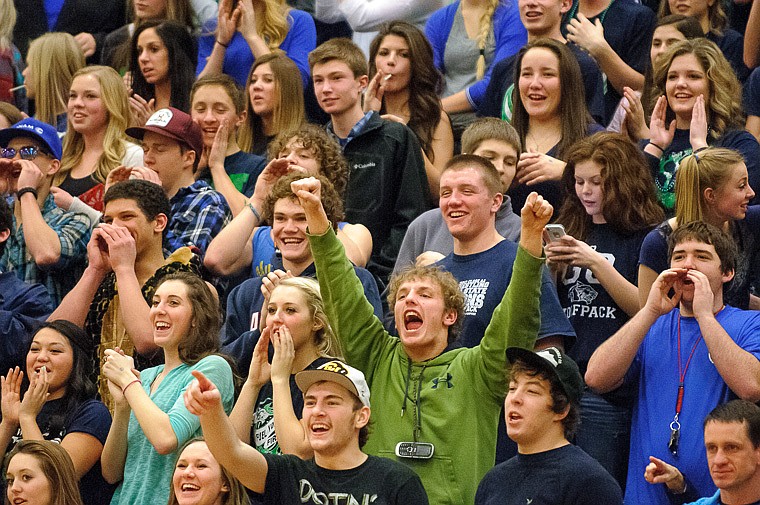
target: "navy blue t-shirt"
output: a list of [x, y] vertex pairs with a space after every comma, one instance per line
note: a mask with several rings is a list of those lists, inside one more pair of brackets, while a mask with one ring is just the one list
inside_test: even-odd
[[[650, 9], [630, 0], [613, 0], [608, 8], [597, 16], [590, 18], [591, 23], [600, 18], [604, 29], [605, 39], [618, 56], [629, 66], [643, 75], [650, 62], [650, 50], [652, 37], [656, 22], [656, 14]], [[609, 124], [622, 97], [605, 78], [605, 119], [603, 124]], [[572, 8], [563, 16], [562, 29], [563, 36], [567, 36], [566, 26], [577, 13], [579, 0], [574, 0]]]
[[729, 28], [725, 28], [722, 35], [717, 35], [711, 31], [707, 33], [706, 38], [715, 43], [721, 50], [723, 54], [730, 64], [736, 75], [739, 80], [744, 83], [749, 75], [750, 71], [743, 62], [743, 52], [744, 40], [742, 35], [738, 32]]
[[747, 116], [760, 116], [760, 67], [753, 70], [745, 86], [744, 93], [744, 108]]
[[506, 462], [495, 467], [486, 474], [479, 485], [475, 499], [475, 505], [601, 505], [622, 505], [622, 494], [618, 484], [599, 463], [576, 446], [569, 444], [549, 451], [530, 454], [520, 454]]
[[[459, 282], [459, 286], [465, 296], [465, 316], [462, 330], [459, 337], [459, 342], [466, 347], [473, 347], [479, 344], [491, 319], [493, 312], [502, 299], [511, 279], [513, 265], [519, 246], [510, 240], [503, 240], [491, 248], [480, 253], [461, 256], [454, 253], [447, 256], [436, 264], [452, 274]], [[562, 311], [555, 289], [547, 270], [544, 267], [540, 301], [541, 323], [537, 339], [558, 335], [570, 338], [565, 341], [574, 340], [575, 332]]]
[[[482, 100], [477, 112], [479, 116], [500, 118], [507, 121], [511, 121], [511, 107], [508, 115], [504, 109], [505, 94], [512, 93], [514, 88], [515, 74], [514, 66], [518, 55], [514, 55], [497, 62], [494, 66], [486, 93]], [[596, 62], [577, 45], [568, 42], [567, 46], [577, 59], [583, 78], [586, 104], [590, 114], [597, 123], [603, 123], [605, 118], [604, 92], [602, 74]]]
[[[578, 364], [583, 372], [593, 352], [609, 337], [619, 330], [630, 318], [618, 305], [595, 277], [590, 269], [584, 267], [570, 266], [557, 286], [560, 302], [577, 335], [576, 343], [568, 349], [568, 353]], [[585, 241], [595, 250], [604, 256], [625, 279], [636, 286], [639, 251], [647, 230], [629, 235], [617, 234], [610, 224], [593, 224]]]
[[[36, 420], [45, 440], [60, 443], [68, 433], [81, 433], [89, 435], [97, 439], [101, 444], [105, 443], [111, 424], [111, 417], [107, 408], [102, 402], [93, 399], [83, 402], [64, 422], [63, 426], [51, 427], [51, 419], [55, 416], [62, 413], [61, 410], [65, 407], [63, 398], [45, 402]], [[116, 486], [108, 484], [102, 476], [100, 461], [98, 460], [90, 470], [79, 480], [79, 487], [83, 501], [86, 505], [108, 505]], [[21, 438], [20, 427], [18, 432], [13, 438], [8, 448], [9, 452]]]
[[[514, 209], [522, 209], [528, 196], [532, 192], [536, 192], [552, 205], [556, 209], [560, 209], [566, 196], [561, 181], [555, 180], [549, 180], [530, 185], [522, 184], [518, 184], [509, 189], [508, 193], [512, 200]], [[606, 130], [602, 126], [596, 123], [593, 123], [587, 126], [587, 136]], [[549, 156], [560, 159], [557, 152], [557, 144], [546, 153]]]

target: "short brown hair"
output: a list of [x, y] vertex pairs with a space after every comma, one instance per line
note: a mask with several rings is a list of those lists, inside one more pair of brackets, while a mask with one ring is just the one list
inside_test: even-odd
[[218, 86], [222, 88], [229, 97], [233, 104], [235, 111], [239, 116], [245, 109], [245, 100], [242, 91], [233, 78], [226, 74], [219, 74], [217, 75], [208, 75], [196, 80], [191, 89], [190, 100], [191, 107], [197, 90], [205, 86]]
[[449, 327], [448, 342], [453, 342], [459, 334], [464, 320], [464, 307], [465, 299], [458, 282], [451, 273], [438, 267], [430, 266], [409, 266], [391, 277], [388, 289], [388, 303], [391, 308], [395, 305], [398, 292], [401, 286], [407, 282], [417, 279], [429, 279], [441, 288], [445, 310], [454, 310], [457, 315], [456, 321]]
[[293, 192], [291, 188], [291, 183], [295, 181], [310, 177], [315, 177], [321, 182], [321, 201], [328, 219], [331, 223], [333, 229], [337, 230], [338, 223], [344, 218], [342, 199], [335, 190], [334, 186], [325, 176], [321, 175], [312, 176], [299, 172], [284, 175], [277, 181], [267, 197], [264, 203], [262, 211], [262, 219], [266, 221], [271, 225], [273, 220], [275, 203], [279, 200], [286, 198], [298, 202], [298, 198]]
[[447, 162], [441, 174], [451, 171], [471, 168], [480, 174], [483, 181], [491, 196], [502, 193], [503, 188], [499, 173], [492, 163], [487, 159], [480, 156], [469, 154], [462, 154], [453, 157]]
[[309, 54], [308, 59], [312, 73], [315, 65], [327, 63], [334, 60], [340, 61], [346, 64], [353, 73], [354, 78], [368, 75], [368, 62], [363, 52], [354, 42], [347, 38], [334, 38], [325, 42], [320, 45]]
[[503, 142], [513, 147], [518, 155], [521, 153], [522, 149], [520, 138], [516, 130], [507, 122], [497, 118], [488, 117], [478, 119], [469, 125], [464, 131], [461, 138], [462, 154], [472, 154], [479, 148], [481, 143], [487, 140], [495, 140]]
[[674, 250], [678, 244], [691, 240], [706, 244], [713, 246], [720, 261], [722, 273], [726, 274], [735, 270], [736, 260], [738, 253], [735, 241], [720, 229], [702, 221], [695, 221], [679, 226], [671, 233], [668, 242], [668, 257], [671, 258]]

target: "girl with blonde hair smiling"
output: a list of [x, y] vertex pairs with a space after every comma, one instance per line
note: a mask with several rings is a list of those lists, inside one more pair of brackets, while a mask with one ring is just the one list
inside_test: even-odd
[[659, 58], [654, 69], [652, 97], [654, 101], [649, 131], [650, 135], [649, 142], [645, 148], [661, 201], [667, 212], [673, 213], [675, 202], [674, 189], [678, 167], [682, 159], [709, 146], [722, 147], [738, 151], [744, 158], [749, 175], [749, 186], [760, 187], [760, 146], [755, 138], [745, 130], [741, 101], [741, 86], [725, 57], [714, 43], [704, 39], [693, 39], [680, 42]]
[[126, 90], [120, 77], [113, 68], [102, 66], [90, 66], [82, 69], [74, 74], [68, 100], [68, 130], [64, 138], [61, 168], [54, 178], [52, 183], [59, 188], [54, 191], [58, 205], [68, 210], [71, 204], [62, 192], [78, 198], [92, 208], [102, 212], [104, 184], [109, 173], [119, 166], [142, 166], [143, 159], [141, 147], [128, 141], [125, 133], [130, 117], [130, 113]]

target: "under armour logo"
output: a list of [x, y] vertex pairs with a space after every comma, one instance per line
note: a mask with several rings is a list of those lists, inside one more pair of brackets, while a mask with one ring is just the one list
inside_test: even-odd
[[453, 388], [453, 383], [451, 382], [452, 376], [449, 372], [443, 377], [441, 377], [433, 379], [432, 382], [433, 384], [432, 389], [437, 389], [438, 386], [440, 382], [446, 383], [448, 389]]

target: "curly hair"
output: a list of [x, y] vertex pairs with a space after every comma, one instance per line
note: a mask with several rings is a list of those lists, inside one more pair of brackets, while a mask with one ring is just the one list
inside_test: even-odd
[[692, 154], [682, 160], [676, 173], [675, 186], [675, 202], [676, 223], [679, 225], [693, 221], [702, 221], [706, 213], [707, 203], [704, 198], [704, 191], [708, 188], [716, 189], [724, 185], [733, 173], [736, 166], [744, 163], [744, 159], [738, 152], [724, 148], [707, 148], [696, 155]]
[[[717, 35], [722, 35], [723, 31], [728, 26], [728, 17], [726, 14], [721, 0], [714, 0], [713, 4], [708, 6], [709, 31]], [[658, 12], [658, 18], [662, 18], [669, 15], [673, 14], [670, 5], [670, 0], [661, 0]]]
[[[552, 39], [542, 38], [527, 44], [519, 51], [515, 64], [514, 82], [519, 83], [523, 58], [531, 49], [542, 48], [551, 51], [557, 58], [559, 63], [560, 95], [559, 107], [557, 113], [560, 117], [562, 136], [557, 146], [557, 159], [564, 159], [568, 150], [573, 144], [586, 136], [588, 126], [594, 122], [586, 106], [583, 81], [580, 68], [576, 58], [565, 44]], [[526, 145], [526, 138], [529, 128], [530, 118], [522, 102], [518, 85], [514, 86], [513, 95], [514, 110], [512, 120], [512, 124], [518, 133], [522, 146]]]
[[421, 146], [430, 160], [434, 162], [434, 154], [432, 146], [435, 131], [440, 121], [442, 108], [439, 96], [443, 88], [443, 77], [434, 64], [433, 49], [423, 32], [412, 24], [402, 21], [393, 21], [384, 25], [370, 44], [369, 75], [374, 76], [377, 71], [375, 60], [382, 43], [388, 35], [393, 35], [404, 39], [409, 51], [410, 77], [408, 88], [410, 118], [407, 125], [416, 135], [420, 142]]
[[[278, 132], [294, 130], [300, 127], [304, 122], [304, 97], [303, 82], [297, 66], [283, 51], [277, 50], [256, 59], [250, 70], [245, 87], [246, 93], [250, 94], [251, 83], [255, 70], [264, 64], [268, 64], [274, 77], [274, 93], [276, 97], [273, 106], [273, 131]], [[249, 95], [246, 106], [247, 118], [239, 132], [239, 145], [242, 150], [250, 152], [253, 147], [256, 138], [265, 135], [263, 123], [261, 117], [255, 113]]]
[[310, 177], [315, 177], [321, 182], [321, 201], [328, 219], [332, 226], [336, 231], [338, 224], [344, 217], [342, 197], [339, 196], [331, 182], [323, 175], [319, 174], [313, 176], [299, 172], [295, 172], [282, 177], [276, 182], [264, 203], [261, 214], [264, 221], [272, 224], [274, 215], [274, 208], [277, 201], [284, 198], [290, 199], [298, 203], [298, 198], [293, 192], [291, 188], [291, 183], [298, 180]]
[[268, 153], [270, 160], [280, 157], [290, 141], [296, 141], [305, 149], [311, 152], [320, 165], [320, 172], [331, 182], [342, 199], [344, 195], [348, 179], [348, 164], [338, 143], [326, 133], [324, 129], [312, 124], [303, 124], [297, 130], [284, 131], [277, 135], [270, 143], [268, 147]]
[[[681, 41], [676, 44], [660, 57], [659, 61], [654, 69], [652, 101], [649, 108], [654, 108], [654, 104], [659, 96], [666, 95], [666, 84], [670, 68], [676, 57], [691, 54], [695, 56], [706, 76], [709, 88], [708, 94], [705, 98], [705, 106], [709, 128], [709, 137], [714, 140], [720, 137], [729, 129], [744, 129], [744, 115], [742, 105], [742, 88], [730, 64], [716, 44], [704, 38]], [[668, 122], [673, 118], [674, 114], [669, 107], [668, 112]]]
[[152, 182], [138, 179], [134, 179], [116, 183], [108, 189], [104, 196], [104, 207], [113, 200], [124, 199], [133, 200], [149, 222], [154, 220], [158, 214], [163, 214], [170, 218], [171, 216], [171, 205], [166, 195], [161, 186]]
[[[75, 73], [72, 80], [82, 76], [93, 76], [97, 81], [100, 87], [100, 99], [107, 112], [104, 128], [103, 151], [96, 164], [92, 176], [97, 182], [105, 182], [108, 173], [122, 164], [122, 160], [126, 151], [127, 138], [125, 134], [130, 118], [130, 112], [127, 94], [122, 78], [113, 68], [104, 66], [89, 66], [81, 69]], [[82, 160], [85, 148], [83, 135], [76, 130], [69, 115], [67, 132], [63, 140], [63, 152], [60, 169], [53, 178], [53, 185], [60, 185], [66, 178], [72, 169], [78, 165]]]
[[407, 282], [424, 279], [429, 280], [440, 287], [444, 304], [444, 310], [454, 310], [457, 315], [456, 321], [449, 327], [448, 342], [453, 342], [458, 336], [461, 330], [464, 318], [464, 307], [465, 299], [458, 282], [451, 273], [434, 266], [409, 266], [391, 277], [388, 289], [387, 301], [391, 310], [395, 304], [399, 289]]
[[[672, 26], [687, 39], [704, 38], [704, 34], [698, 21], [694, 18], [688, 16], [677, 14], [671, 14], [657, 20], [655, 27], [655, 31], [659, 28], [665, 26]], [[645, 115], [648, 124], [652, 112], [650, 105], [657, 101], [652, 99], [654, 91], [653, 88], [653, 63], [650, 59], [647, 63], [646, 69], [644, 75], [644, 86], [642, 91], [641, 100]], [[655, 41], [653, 35], [652, 43]], [[650, 55], [651, 53], [651, 44], [650, 46]]]
[[602, 213], [605, 219], [617, 233], [626, 235], [654, 227], [664, 219], [664, 212], [659, 205], [654, 184], [651, 177], [649, 167], [640, 149], [622, 134], [607, 132], [599, 132], [576, 143], [568, 152], [567, 163], [562, 176], [562, 185], [567, 195], [558, 214], [557, 222], [562, 223], [569, 234], [580, 240], [585, 240], [592, 224], [592, 218], [586, 211], [580, 199], [576, 196], [575, 183], [575, 168], [577, 164], [586, 161], [592, 161], [601, 167], [602, 188], [603, 192]]
[[180, 343], [178, 350], [180, 359], [185, 363], [191, 365], [195, 364], [205, 357], [217, 353], [220, 347], [219, 333], [221, 326], [222, 318], [218, 300], [205, 281], [195, 274], [183, 270], [168, 274], [161, 278], [156, 287], [156, 292], [162, 284], [168, 281], [178, 281], [185, 285], [189, 302], [192, 307], [192, 325]]

